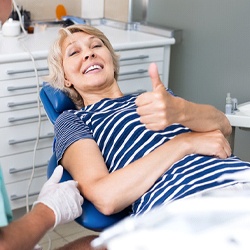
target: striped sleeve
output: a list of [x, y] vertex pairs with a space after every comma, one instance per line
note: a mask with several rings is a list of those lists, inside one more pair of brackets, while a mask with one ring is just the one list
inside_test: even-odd
[[56, 153], [57, 162], [59, 162], [67, 148], [76, 141], [87, 138], [93, 139], [93, 137], [91, 131], [90, 131], [88, 126], [73, 112], [65, 111], [60, 115], [56, 121], [54, 131], [55, 129], [55, 140], [54, 149]]

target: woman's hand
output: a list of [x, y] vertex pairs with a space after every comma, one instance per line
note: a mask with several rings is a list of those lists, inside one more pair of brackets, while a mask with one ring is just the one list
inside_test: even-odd
[[144, 93], [139, 96], [136, 100], [137, 109], [137, 113], [140, 115], [140, 119], [141, 123], [145, 124], [146, 128], [156, 131], [162, 130], [173, 123], [177, 123], [182, 118], [183, 114], [182, 109], [183, 105], [181, 103], [183, 99], [174, 97], [166, 91], [165, 85], [161, 82], [156, 63], [155, 65], [153, 62], [149, 67], [149, 73], [152, 83], [153, 91]]
[[174, 123], [179, 123], [189, 128], [193, 131], [200, 132], [205, 132], [219, 130], [223, 133], [224, 136], [229, 136], [232, 130], [229, 122], [226, 116], [221, 111], [210, 105], [191, 102], [179, 97], [175, 97], [166, 91], [165, 87], [161, 81], [158, 72], [157, 66], [154, 63], [149, 66], [149, 73], [152, 83], [153, 91], [144, 93], [137, 97], [136, 101], [137, 109], [137, 113], [139, 114], [141, 123], [145, 124], [146, 128], [156, 131], [162, 130]]
[[221, 131], [217, 130], [216, 131], [206, 132], [201, 133], [197, 132], [193, 132], [182, 134], [177, 136], [181, 144], [181, 141], [186, 142], [188, 145], [189, 150], [188, 150], [190, 154], [194, 153], [195, 154], [207, 155], [216, 157], [224, 159], [230, 156], [231, 154], [231, 148], [229, 143], [222, 133]]

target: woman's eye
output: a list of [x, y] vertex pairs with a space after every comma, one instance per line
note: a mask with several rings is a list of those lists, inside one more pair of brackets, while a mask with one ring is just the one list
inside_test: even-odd
[[103, 46], [101, 44], [97, 44], [92, 47], [94, 48], [98, 48]]
[[72, 51], [74, 52], [70, 52], [69, 55], [70, 56], [72, 56], [76, 54], [78, 52], [76, 51]]

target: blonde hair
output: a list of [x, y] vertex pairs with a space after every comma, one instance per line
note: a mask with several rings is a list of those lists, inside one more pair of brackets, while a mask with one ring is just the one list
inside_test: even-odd
[[107, 37], [98, 29], [88, 25], [72, 25], [65, 28], [60, 28], [58, 37], [52, 46], [49, 53], [48, 58], [49, 75], [45, 79], [50, 85], [57, 89], [59, 89], [66, 93], [72, 100], [75, 104], [78, 109], [84, 106], [84, 101], [78, 92], [73, 87], [69, 88], [65, 87], [64, 83], [65, 81], [65, 77], [63, 67], [62, 49], [62, 45], [65, 39], [72, 34], [78, 32], [83, 32], [87, 34], [92, 35], [100, 39], [110, 52], [112, 57], [114, 68], [114, 77], [117, 81], [119, 70], [119, 59]]

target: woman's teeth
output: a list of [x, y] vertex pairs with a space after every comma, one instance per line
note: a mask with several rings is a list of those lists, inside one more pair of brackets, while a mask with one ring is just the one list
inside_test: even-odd
[[93, 70], [97, 69], [101, 69], [101, 66], [97, 65], [93, 65], [91, 66], [84, 72], [87, 73]]

